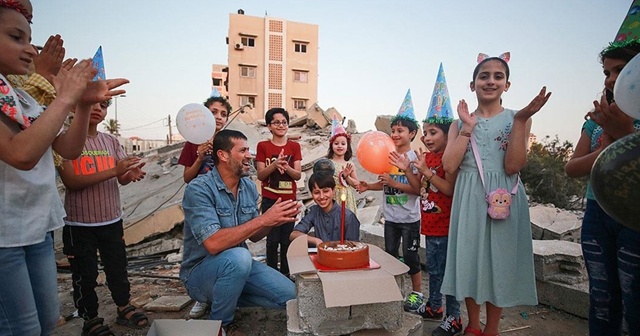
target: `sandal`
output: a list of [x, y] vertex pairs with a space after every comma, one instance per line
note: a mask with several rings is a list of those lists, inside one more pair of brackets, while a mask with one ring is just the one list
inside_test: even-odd
[[115, 336], [115, 334], [110, 330], [108, 326], [103, 324], [104, 320], [103, 318], [96, 317], [89, 320], [85, 320], [83, 326], [81, 336]]
[[[117, 308], [117, 313], [116, 324], [123, 325], [132, 328], [137, 329], [145, 328], [148, 324], [148, 317], [144, 314], [140, 312], [136, 312], [136, 307], [129, 305], [121, 311], [121, 310]], [[133, 312], [128, 319], [127, 316], [128, 314], [132, 313]], [[140, 324], [143, 320], [145, 322]]]
[[473, 329], [468, 326], [464, 329], [463, 334], [468, 334], [468, 333], [472, 334], [476, 336], [483, 336], [482, 330], [478, 329]]

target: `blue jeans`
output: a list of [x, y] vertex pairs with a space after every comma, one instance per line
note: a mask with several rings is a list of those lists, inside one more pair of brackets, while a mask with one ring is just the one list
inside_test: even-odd
[[227, 325], [233, 321], [236, 307], [261, 307], [281, 309], [285, 309], [287, 301], [296, 298], [295, 285], [291, 280], [272, 268], [263, 263], [253, 260], [249, 251], [242, 247], [235, 247], [226, 250], [216, 255], [209, 255], [193, 268], [187, 276], [185, 287], [190, 297], [199, 302], [211, 302], [211, 311], [209, 319], [222, 321], [222, 325]]
[[640, 233], [621, 225], [605, 213], [595, 200], [587, 200], [587, 205], [584, 217], [581, 236], [583, 253], [589, 277], [590, 305], [589, 310], [589, 328], [591, 336], [604, 335], [621, 335], [621, 323], [624, 315], [629, 328], [629, 336], [640, 336]]
[[[429, 302], [432, 309], [436, 312], [442, 305], [442, 297], [441, 288], [445, 271], [448, 240], [448, 236], [440, 237], [435, 237], [425, 236], [426, 242], [426, 269], [429, 276]], [[460, 316], [460, 304], [454, 296], [446, 295], [446, 314], [451, 315], [457, 318]]]
[[50, 335], [56, 326], [60, 315], [58, 297], [56, 267], [53, 248], [53, 240], [48, 232], [44, 241], [40, 243], [22, 247], [0, 248], [0, 335]]
[[418, 252], [420, 245], [420, 221], [409, 223], [397, 223], [389, 221], [386, 221], [384, 225], [384, 229], [385, 251], [391, 255], [397, 258], [400, 256], [398, 250], [402, 239], [403, 254], [404, 262], [410, 269], [408, 272], [409, 275], [413, 275], [421, 271], [420, 266], [420, 261]]

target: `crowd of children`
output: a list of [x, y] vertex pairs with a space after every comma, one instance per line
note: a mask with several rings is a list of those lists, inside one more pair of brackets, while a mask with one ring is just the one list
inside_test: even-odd
[[[257, 219], [257, 208], [243, 207], [240, 224], [228, 217], [207, 236], [221, 232], [225, 244], [209, 242], [206, 248], [212, 255], [242, 247], [246, 237], [266, 237], [267, 265], [274, 285], [290, 275], [286, 254], [291, 241], [305, 234], [310, 245], [341, 239], [341, 201], [346, 202], [344, 239], [359, 242], [360, 223], [357, 217], [356, 193], [379, 189], [383, 195], [385, 251], [408, 265], [412, 291], [405, 296], [404, 310], [441, 322], [431, 335], [498, 335], [503, 307], [537, 304], [528, 201], [519, 173], [526, 163], [528, 138], [533, 118], [551, 97], [544, 86], [526, 107], [516, 111], [502, 107], [502, 94], [510, 89], [509, 52], [496, 57], [479, 54], [469, 87], [476, 94], [477, 106], [471, 109], [465, 100], [459, 101], [455, 119], [441, 63], [429, 108], [423, 121], [421, 141], [428, 151], [415, 152], [410, 146], [420, 130], [409, 91], [391, 125], [391, 138], [396, 149], [388, 155], [392, 170], [378, 175], [375, 181], [358, 180], [350, 135], [334, 115], [326, 158], [318, 162], [307, 184], [315, 204], [295, 225], [297, 191], [296, 182], [302, 176], [300, 144], [287, 138], [290, 116], [284, 108], [271, 108], [264, 117], [272, 138], [257, 143], [255, 162], [261, 187], [261, 211], [264, 216], [258, 227], [235, 236], [227, 231]], [[6, 219], [0, 227], [0, 312], [0, 335], [50, 335], [59, 317], [52, 231], [63, 227], [64, 250], [72, 270], [73, 302], [84, 322], [81, 335], [98, 336], [114, 335], [98, 313], [98, 299], [95, 291], [99, 252], [117, 313], [116, 322], [133, 328], [147, 327], [149, 318], [131, 306], [119, 187], [146, 177], [140, 158], [127, 156], [115, 137], [98, 131], [112, 97], [125, 92], [118, 88], [128, 80], [94, 78], [97, 72], [90, 60], [65, 59], [61, 36], [51, 36], [40, 53], [30, 44], [32, 9], [29, 1], [0, 1], [0, 45], [4, 51], [0, 61], [0, 130], [1, 212]], [[640, 333], [640, 293], [638, 289], [640, 233], [618, 223], [602, 210], [589, 187], [582, 231], [582, 248], [589, 276], [590, 290], [589, 328], [591, 335], [621, 335], [623, 317], [632, 336]], [[234, 183], [219, 190], [237, 189], [226, 195], [231, 203], [243, 191], [243, 206], [257, 202], [257, 191], [243, 189], [251, 155], [244, 135], [235, 131], [222, 131], [232, 109], [228, 101], [217, 93], [204, 102], [217, 120], [213, 139], [203, 144], [186, 143], [178, 162], [184, 166], [184, 181], [195, 189], [204, 186], [203, 177]], [[588, 176], [598, 154], [612, 142], [640, 129], [640, 122], [622, 113], [613, 100], [613, 86], [624, 65], [640, 52], [638, 40], [618, 40], [600, 53], [606, 81], [601, 101], [594, 101], [594, 110], [587, 114], [575, 152], [565, 168], [570, 177]], [[428, 298], [423, 293], [419, 249], [422, 233], [425, 237]], [[67, 190], [62, 204], [55, 183], [56, 168]], [[210, 302], [198, 302], [190, 316], [201, 317]], [[289, 297], [293, 291], [289, 280], [276, 288]], [[243, 335], [228, 323], [224, 327], [225, 335]], [[234, 310], [215, 306], [210, 317]], [[69, 112], [75, 113], [71, 123], [60, 132]], [[487, 306], [484, 327], [479, 318], [482, 305]], [[283, 303], [272, 297], [267, 305], [282, 308]], [[460, 301], [466, 303], [466, 322], [461, 318]], [[219, 209], [214, 210], [221, 216], [232, 216]], [[202, 219], [190, 212], [190, 219]]]

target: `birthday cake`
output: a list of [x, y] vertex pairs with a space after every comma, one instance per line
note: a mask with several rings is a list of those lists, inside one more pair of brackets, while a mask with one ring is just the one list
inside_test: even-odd
[[350, 241], [345, 241], [342, 243], [339, 241], [330, 241], [318, 244], [317, 249], [317, 262], [322, 265], [328, 267], [342, 269], [358, 268], [368, 266], [369, 264], [369, 246], [365, 243]]

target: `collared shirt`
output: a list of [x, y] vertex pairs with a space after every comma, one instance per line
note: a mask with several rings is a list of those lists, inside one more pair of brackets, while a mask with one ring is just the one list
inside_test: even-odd
[[[293, 229], [307, 234], [314, 227], [316, 237], [321, 239], [323, 242], [330, 241], [337, 241], [341, 240], [341, 206], [334, 201], [333, 206], [327, 214], [317, 205], [312, 206], [309, 211]], [[345, 240], [355, 241], [359, 241], [359, 237], [360, 223], [355, 214], [350, 209], [345, 209]]]
[[[186, 281], [192, 268], [202, 261], [209, 253], [202, 243], [222, 228], [231, 228], [245, 223], [258, 216], [258, 193], [254, 182], [247, 177], [241, 178], [238, 186], [237, 199], [229, 188], [224, 183], [216, 167], [210, 171], [191, 181], [186, 187], [182, 203], [185, 215], [184, 230], [184, 257], [181, 265], [180, 276], [182, 282]], [[247, 248], [246, 242], [238, 245]]]

